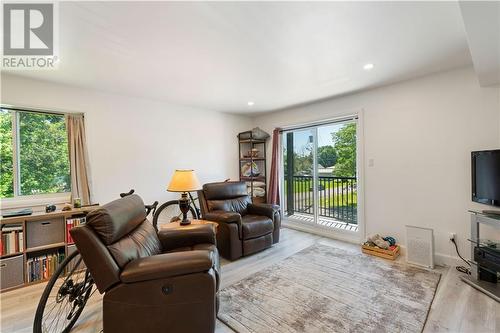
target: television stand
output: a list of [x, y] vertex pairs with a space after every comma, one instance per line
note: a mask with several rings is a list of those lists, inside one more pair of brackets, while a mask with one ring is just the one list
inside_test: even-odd
[[482, 210], [482, 214], [487, 215], [491, 215], [500, 216], [500, 211], [498, 210]]
[[480, 273], [480, 264], [475, 261], [475, 248], [483, 243], [480, 237], [480, 224], [487, 225], [496, 228], [500, 228], [500, 214], [493, 214], [485, 213], [485, 211], [469, 211], [471, 214], [471, 235], [469, 240], [471, 243], [471, 260], [469, 261], [471, 265], [471, 275], [463, 276], [461, 278], [464, 282], [484, 293], [498, 302], [500, 302], [500, 283], [495, 283], [482, 280], [479, 279]]

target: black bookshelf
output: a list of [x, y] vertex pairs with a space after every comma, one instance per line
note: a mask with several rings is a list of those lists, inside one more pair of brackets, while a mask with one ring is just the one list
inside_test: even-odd
[[[252, 131], [246, 131], [238, 134], [239, 156], [239, 179], [246, 182], [252, 201], [256, 203], [263, 203], [267, 201], [267, 171], [266, 144], [267, 140], [264, 140], [255, 138]], [[243, 175], [242, 168], [250, 166], [250, 175]], [[254, 164], [258, 169], [258, 174], [254, 172]], [[252, 150], [257, 150], [257, 153], [252, 153]]]

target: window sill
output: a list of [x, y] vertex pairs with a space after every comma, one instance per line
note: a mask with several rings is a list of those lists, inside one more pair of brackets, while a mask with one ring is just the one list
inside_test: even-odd
[[33, 208], [33, 212], [34, 211], [44, 210], [46, 205], [51, 204], [57, 205], [66, 203], [70, 201], [71, 193], [56, 193], [52, 194], [48, 194], [31, 196], [23, 196], [12, 198], [1, 199], [1, 211], [5, 210], [27, 208]]

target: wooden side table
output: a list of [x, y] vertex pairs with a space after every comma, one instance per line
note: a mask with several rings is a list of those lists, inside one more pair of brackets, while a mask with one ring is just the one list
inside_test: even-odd
[[215, 228], [215, 232], [217, 232], [218, 224], [215, 222], [210, 221], [206, 220], [201, 220], [193, 219], [189, 225], [180, 225], [180, 221], [172, 222], [167, 224], [163, 224], [159, 226], [159, 230], [166, 229], [177, 229], [181, 230], [184, 228], [189, 228], [194, 225], [198, 225], [211, 224]]

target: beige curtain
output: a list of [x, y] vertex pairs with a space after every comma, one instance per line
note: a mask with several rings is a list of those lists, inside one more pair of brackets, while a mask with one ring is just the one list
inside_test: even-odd
[[86, 138], [84, 120], [84, 116], [81, 114], [66, 114], [66, 122], [68, 137], [68, 143], [71, 174], [71, 178], [72, 198], [80, 198], [82, 205], [87, 205], [91, 203], [90, 179], [89, 170], [89, 163], [86, 142]]
[[280, 205], [279, 190], [279, 176], [280, 154], [279, 148], [280, 146], [279, 142], [280, 140], [280, 128], [275, 128], [273, 132], [272, 139], [272, 153], [271, 168], [269, 186], [269, 193], [267, 202], [271, 204]]

